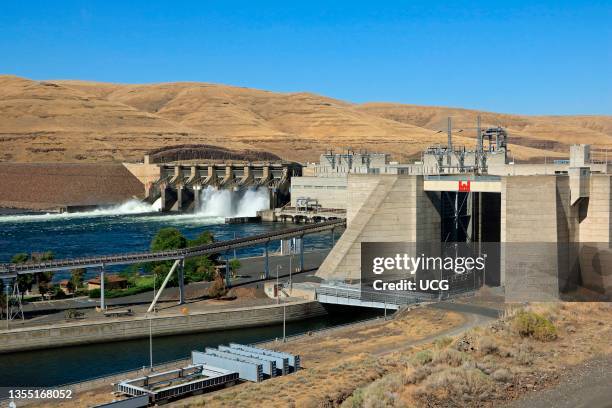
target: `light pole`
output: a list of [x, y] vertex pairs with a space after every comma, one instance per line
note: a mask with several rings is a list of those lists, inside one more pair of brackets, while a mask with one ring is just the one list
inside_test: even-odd
[[276, 274], [276, 290], [277, 300], [277, 304], [280, 303], [280, 298], [279, 281], [279, 269], [283, 267], [277, 263]]
[[292, 292], [292, 260], [293, 252], [290, 252], [289, 259], [289, 282], [290, 292]]
[[152, 319], [150, 313], [149, 315], [149, 348], [150, 366], [150, 370], [152, 373], [153, 369], [153, 357], [152, 338]]
[[283, 302], [283, 343], [287, 342], [286, 341], [286, 305], [284, 301]]

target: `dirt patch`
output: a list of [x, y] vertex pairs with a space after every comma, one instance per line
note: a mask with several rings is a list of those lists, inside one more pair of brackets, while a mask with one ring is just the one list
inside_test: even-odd
[[267, 347], [299, 354], [304, 362], [304, 369], [296, 374], [265, 381], [261, 383], [246, 383], [221, 391], [176, 402], [176, 407], [246, 407], [259, 406], [282, 407], [303, 407], [336, 406], [352, 394], [355, 389], [381, 377], [395, 366], [391, 359], [380, 357], [394, 350], [406, 349], [413, 342], [458, 326], [464, 322], [464, 318], [458, 313], [424, 308], [416, 308], [411, 313], [403, 314], [400, 318], [336, 330], [330, 333], [314, 334], [289, 343], [269, 343]]
[[393, 354], [391, 358], [397, 365], [384, 376], [357, 390], [343, 402], [343, 406], [354, 407], [453, 407], [457, 406], [490, 407], [530, 393], [554, 386], [559, 380], [560, 374], [568, 368], [599, 355], [611, 355], [612, 345], [605, 341], [612, 333], [612, 306], [608, 303], [552, 303], [508, 307], [504, 317], [485, 327], [476, 327], [457, 337], [425, 346], [418, 352]]

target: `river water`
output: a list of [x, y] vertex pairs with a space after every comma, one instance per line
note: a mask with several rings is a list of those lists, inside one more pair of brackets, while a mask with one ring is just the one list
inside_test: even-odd
[[[139, 339], [127, 341], [15, 353], [0, 356], [0, 387], [46, 387], [70, 383], [149, 366], [149, 339]], [[158, 364], [189, 357], [192, 350], [202, 350], [206, 347], [213, 347], [231, 342], [236, 342], [245, 344], [264, 341], [282, 337], [282, 324], [277, 325], [174, 336], [153, 338], [153, 348], [154, 364]], [[287, 323], [286, 332], [287, 336], [377, 317], [381, 315], [381, 311], [363, 308], [352, 309], [348, 310], [338, 306], [330, 307], [328, 316]]]
[[[26, 253], [52, 251], [56, 258], [62, 258], [142, 251], [148, 250], [151, 241], [159, 229], [166, 227], [176, 227], [188, 238], [194, 238], [200, 233], [207, 230], [213, 233], [215, 240], [219, 241], [242, 237], [290, 227], [294, 225], [268, 222], [243, 224], [224, 224], [224, 217], [215, 214], [223, 211], [221, 206], [213, 200], [203, 211], [193, 214], [183, 214], [159, 213], [151, 206], [135, 202], [130, 202], [117, 207], [80, 213], [63, 214], [11, 215], [0, 215], [0, 262], [9, 262], [14, 254], [22, 252]], [[331, 248], [331, 233], [306, 235], [304, 243], [306, 251]], [[260, 245], [237, 250], [237, 257], [262, 255], [264, 248]], [[269, 250], [279, 250], [280, 242], [273, 242]], [[63, 278], [67, 274], [57, 273], [56, 279]]]
[[[52, 251], [57, 259], [62, 258], [149, 250], [151, 238], [163, 227], [176, 227], [188, 238], [193, 238], [203, 231], [211, 231], [217, 241], [246, 236], [289, 227], [291, 224], [272, 223], [224, 224], [224, 217], [234, 215], [251, 215], [259, 206], [264, 207], [268, 204], [254, 193], [242, 201], [223, 193], [209, 192], [203, 207], [194, 214], [160, 214], [154, 206], [132, 201], [114, 207], [81, 213], [67, 214], [0, 215], [0, 262], [9, 262], [13, 254]], [[50, 386], [85, 380], [122, 371], [135, 369], [149, 364], [149, 339], [0, 355], [0, 386]], [[282, 325], [156, 338], [154, 342], [154, 364], [189, 357], [191, 350], [232, 342], [252, 343], [282, 336]], [[365, 319], [378, 313], [367, 309], [339, 312], [335, 309], [326, 317], [288, 323], [287, 335]], [[331, 246], [331, 233], [306, 235], [305, 250], [325, 249]], [[261, 255], [263, 251], [262, 245], [237, 250], [237, 257]], [[67, 277], [69, 272], [55, 274], [55, 280]], [[280, 245], [277, 241], [269, 248], [274, 251]]]

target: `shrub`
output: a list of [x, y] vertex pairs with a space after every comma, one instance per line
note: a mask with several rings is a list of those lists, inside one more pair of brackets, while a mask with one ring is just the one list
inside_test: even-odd
[[508, 382], [512, 379], [512, 375], [510, 371], [504, 368], [500, 368], [495, 371], [491, 374], [491, 376], [495, 381], [504, 382]]
[[210, 298], [218, 298], [223, 296], [227, 293], [227, 289], [225, 285], [224, 281], [221, 277], [217, 277], [210, 287], [209, 286], [208, 294]]
[[469, 369], [450, 367], [435, 373], [434, 373], [425, 380], [418, 390], [418, 395], [432, 395], [437, 391], [442, 389], [449, 393], [450, 399], [461, 399], [464, 395], [477, 396], [494, 391], [495, 387], [494, 383], [488, 376], [478, 369]]
[[360, 388], [354, 391], [352, 395], [347, 398], [342, 404], [341, 406], [344, 408], [359, 408], [363, 407], [363, 390], [364, 389]]
[[387, 375], [375, 381], [367, 386], [363, 389], [363, 408], [403, 407], [403, 404], [399, 397], [399, 392], [403, 385], [400, 377], [397, 373]]
[[529, 345], [525, 344], [520, 344], [515, 354], [515, 359], [519, 364], [527, 366], [533, 364], [534, 357], [535, 357], [532, 349]]
[[433, 357], [432, 363], [437, 364], [445, 364], [453, 367], [457, 367], [461, 365], [467, 358], [466, 354], [451, 348], [448, 349], [440, 350]]
[[434, 341], [434, 346], [439, 349], [442, 349], [448, 347], [453, 341], [454, 340], [450, 337], [446, 336], [439, 338]]
[[478, 347], [481, 353], [485, 354], [491, 354], [496, 353], [499, 349], [498, 345], [497, 344], [493, 338], [486, 336], [484, 336], [479, 339], [478, 343]]
[[557, 331], [552, 322], [541, 315], [534, 312], [520, 311], [513, 317], [512, 324], [515, 331], [522, 337], [532, 337], [540, 341], [551, 341], [557, 338]]
[[411, 360], [413, 364], [421, 366], [431, 362], [433, 358], [433, 354], [431, 350], [427, 349], [415, 353]]
[[421, 366], [409, 372], [408, 371], [404, 374], [403, 383], [406, 384], [416, 384], [422, 381], [430, 375], [432, 371], [429, 367]]

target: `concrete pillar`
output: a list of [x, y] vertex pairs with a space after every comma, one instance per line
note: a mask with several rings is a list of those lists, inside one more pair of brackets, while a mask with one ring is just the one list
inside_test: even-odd
[[553, 301], [558, 299], [560, 286], [559, 282], [567, 273], [569, 265], [573, 264], [568, 257], [569, 242], [567, 218], [569, 214], [569, 181], [567, 177], [550, 175], [540, 176], [508, 176], [502, 178], [501, 239], [502, 245], [501, 252], [500, 279], [505, 288], [506, 301], [513, 302], [538, 301]]
[[263, 180], [267, 180], [270, 176], [270, 167], [268, 166], [264, 166], [262, 170], [262, 178]]
[[176, 202], [177, 200], [176, 192], [172, 190], [170, 186], [165, 185], [160, 188], [161, 206], [161, 211], [163, 212], [170, 211]]
[[100, 269], [100, 307], [103, 312], [106, 308], [104, 291], [105, 293], [105, 268], [103, 264]]
[[185, 298], [184, 277], [184, 271], [185, 259], [181, 259], [180, 263], [178, 267], [178, 273], [179, 295], [179, 300], [178, 304], [181, 305], [185, 303]]
[[267, 279], [269, 278], [269, 250], [268, 252], [269, 241], [266, 241], [265, 246], [265, 252], [264, 271], [264, 278]]
[[300, 272], [303, 272], [304, 270], [304, 235], [301, 235], [300, 238]]
[[226, 288], [230, 288], [231, 286], [231, 277], [230, 262], [229, 255], [227, 252], [225, 255], [226, 267], [226, 271], [225, 275], [226, 281]]
[[190, 204], [193, 200], [193, 194], [188, 188], [183, 185], [177, 186], [177, 204], [173, 207], [178, 211], [182, 211], [188, 209]]
[[245, 180], [248, 179], [252, 178], [253, 176], [252, 168], [250, 164], [246, 165], [245, 165], [243, 169], [243, 176]]
[[199, 185], [195, 185], [194, 188], [194, 209], [196, 212], [200, 209], [202, 204], [201, 201], [201, 193], [202, 187]]

